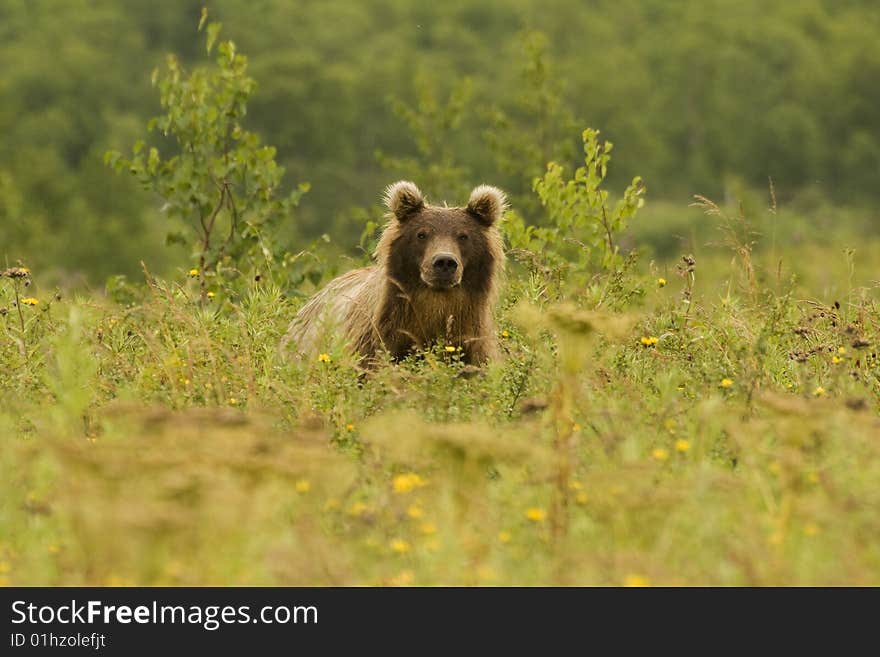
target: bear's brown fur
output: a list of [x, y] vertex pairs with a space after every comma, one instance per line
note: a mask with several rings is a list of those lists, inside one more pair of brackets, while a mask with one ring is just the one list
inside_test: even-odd
[[498, 225], [506, 206], [506, 196], [498, 189], [484, 185], [474, 189], [465, 208], [429, 205], [418, 188], [412, 182], [400, 181], [386, 188], [385, 201], [389, 211], [387, 224], [378, 243], [375, 265], [349, 272], [333, 280], [304, 306], [290, 325], [284, 344], [302, 355], [314, 353], [323, 330], [343, 331], [347, 343], [369, 365], [383, 349], [395, 360], [439, 341], [448, 346], [461, 347], [464, 362], [479, 365], [497, 356], [498, 348], [492, 315], [504, 269], [504, 253]]

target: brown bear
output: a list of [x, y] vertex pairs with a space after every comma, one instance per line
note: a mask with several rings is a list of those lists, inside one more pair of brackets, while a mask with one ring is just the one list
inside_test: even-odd
[[400, 181], [386, 188], [387, 222], [375, 252], [376, 265], [348, 272], [332, 281], [304, 305], [290, 325], [283, 345], [303, 355], [315, 353], [322, 333], [327, 330], [340, 332], [365, 365], [371, 365], [380, 351], [386, 351], [393, 360], [399, 360], [416, 351], [440, 341], [445, 346], [460, 347], [463, 361], [477, 366], [497, 357], [498, 348], [493, 319], [493, 312], [503, 274], [505, 257], [498, 225], [506, 208], [506, 196], [495, 187], [483, 185], [473, 189], [466, 207], [431, 206], [416, 185], [408, 181]]

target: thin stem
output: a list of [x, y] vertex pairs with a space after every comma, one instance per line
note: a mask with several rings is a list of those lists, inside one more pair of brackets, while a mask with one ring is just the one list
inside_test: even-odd
[[23, 315], [21, 308], [21, 304], [19, 292], [19, 284], [18, 280], [14, 280], [13, 283], [17, 312], [20, 320], [20, 329], [19, 344], [21, 353], [26, 363], [29, 361], [25, 339], [25, 325]]
[[614, 254], [614, 246], [611, 231], [607, 219], [606, 209], [603, 204], [602, 213], [602, 224], [605, 229], [608, 243], [609, 254]]
[[225, 204], [227, 190], [225, 185], [219, 185], [220, 193], [220, 197], [217, 204], [211, 214], [206, 224], [204, 217], [200, 214], [199, 216], [201, 225], [203, 230], [202, 243], [199, 272], [200, 272], [200, 284], [201, 296], [203, 301], [207, 294], [206, 286], [205, 271], [207, 264], [207, 254], [210, 248], [210, 242], [211, 236], [215, 222], [219, 213]]
[[238, 218], [237, 208], [235, 204], [234, 198], [229, 188], [231, 185], [228, 180], [223, 182], [227, 189], [226, 196], [227, 206], [232, 215], [232, 220], [230, 226], [230, 232], [223, 245], [223, 249], [233, 240], [236, 230], [237, 230]]

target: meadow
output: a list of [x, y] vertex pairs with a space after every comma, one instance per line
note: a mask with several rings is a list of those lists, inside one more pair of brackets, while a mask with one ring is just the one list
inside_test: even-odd
[[[240, 54], [206, 22], [208, 49], [215, 48], [217, 67], [185, 70], [172, 59], [154, 77], [163, 111], [150, 125], [179, 147], [171, 157], [138, 139], [128, 155], [108, 151], [105, 163], [161, 199], [179, 261], [159, 275], [144, 261], [137, 276], [112, 276], [104, 286], [68, 286], [26, 262], [6, 261], [0, 290], [0, 585], [877, 585], [880, 581], [880, 395], [876, 265], [880, 259], [874, 212], [823, 198], [819, 191], [779, 202], [772, 180], [765, 188], [745, 185], [730, 197], [651, 200], [651, 184], [608, 185], [612, 148], [595, 130], [584, 130], [578, 168], [552, 165], [514, 200], [504, 224], [509, 269], [496, 319], [504, 358], [481, 369], [465, 365], [448, 344], [366, 373], [332, 334], [316, 357], [298, 362], [277, 348], [290, 320], [312, 293], [338, 272], [366, 263], [381, 219], [374, 209], [359, 215], [364, 234], [339, 238], [346, 253], [321, 238], [297, 251], [275, 236], [307, 188], [282, 195], [275, 151], [241, 126], [253, 85]], [[421, 162], [414, 170], [435, 183], [462, 175], [453, 165]]]
[[[598, 278], [588, 288], [556, 297], [553, 282], [512, 263], [498, 323], [505, 359], [475, 374], [439, 345], [433, 353], [363, 376], [339, 344], [306, 364], [279, 355], [277, 343], [302, 300], [287, 298], [271, 283], [250, 280], [237, 294], [220, 290], [201, 302], [198, 278], [183, 269], [174, 280], [151, 277], [111, 294], [61, 296], [39, 286], [39, 273], [10, 268], [2, 282], [5, 336], [2, 345], [0, 572], [4, 584], [371, 584], [804, 585], [877, 584], [880, 565], [880, 429], [878, 425], [877, 312], [873, 287], [851, 253], [821, 260], [827, 244], [780, 248], [783, 266], [723, 246], [666, 266], [656, 262]], [[809, 270], [821, 293], [813, 296], [789, 273], [788, 259]]]

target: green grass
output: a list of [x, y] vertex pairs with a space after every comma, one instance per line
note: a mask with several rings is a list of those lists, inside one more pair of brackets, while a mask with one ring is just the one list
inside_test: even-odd
[[[287, 299], [268, 282], [253, 282], [238, 292], [220, 288], [206, 305], [183, 267], [178, 279], [114, 286], [113, 293], [54, 298], [52, 292], [9, 278], [0, 279], [0, 431], [0, 580], [7, 585], [472, 584], [839, 585], [880, 583], [880, 383], [874, 350], [880, 335], [871, 267], [880, 261], [880, 241], [801, 229], [822, 224], [820, 213], [803, 220], [792, 212], [762, 217], [754, 251], [705, 244], [738, 229], [737, 221], [703, 216], [694, 208], [649, 205], [629, 240], [657, 245], [632, 271], [558, 299], [541, 279], [513, 266], [498, 319], [505, 359], [475, 376], [441, 348], [414, 360], [359, 377], [341, 348], [328, 350], [329, 362], [294, 363], [278, 355], [278, 341], [302, 300]], [[646, 237], [644, 231], [676, 233], [676, 219], [683, 229], [700, 224], [687, 246]], [[37, 306], [13, 307], [15, 286], [40, 300]], [[685, 252], [696, 255], [693, 276], [675, 270]]]

